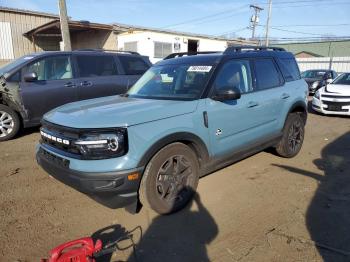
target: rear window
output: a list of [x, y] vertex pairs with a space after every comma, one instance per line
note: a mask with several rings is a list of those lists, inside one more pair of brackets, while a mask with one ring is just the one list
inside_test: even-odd
[[149, 68], [149, 66], [141, 57], [127, 56], [118, 56], [126, 74], [129, 75], [141, 75], [145, 73]]
[[285, 79], [287, 82], [292, 81], [298, 80], [302, 77], [300, 77], [300, 72], [297, 64], [295, 60], [296, 59], [290, 58], [281, 58], [283, 59], [279, 59], [280, 63], [280, 67], [283, 75]]
[[89, 77], [108, 76], [117, 75], [118, 73], [116, 64], [113, 56], [103, 55], [105, 56], [83, 55], [78, 55], [76, 57], [78, 68], [80, 78], [81, 77]]
[[280, 85], [282, 81], [279, 73], [273, 60], [268, 58], [266, 59], [259, 59], [255, 60], [255, 68], [257, 80], [257, 89], [260, 90], [276, 87]]

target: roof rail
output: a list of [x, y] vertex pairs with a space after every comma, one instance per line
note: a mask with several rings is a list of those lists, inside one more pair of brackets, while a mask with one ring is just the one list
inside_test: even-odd
[[262, 46], [255, 46], [247, 45], [244, 45], [240, 46], [231, 46], [227, 48], [224, 52], [224, 54], [235, 52], [240, 52], [244, 50], [250, 51], [248, 50], [261, 51], [265, 51], [269, 50], [276, 51], [287, 51], [283, 48], [278, 47]]
[[108, 52], [123, 53], [127, 53], [137, 55], [141, 55], [138, 52], [130, 51], [115, 50], [101, 49], [94, 49], [90, 48], [92, 49], [86, 48], [88, 49], [77, 49], [73, 51], [91, 51], [104, 52]]
[[174, 53], [170, 54], [164, 58], [163, 59], [163, 60], [179, 57], [186, 56], [184, 55], [189, 56], [201, 54], [207, 54], [218, 53], [221, 51], [199, 51], [197, 52], [184, 52]]

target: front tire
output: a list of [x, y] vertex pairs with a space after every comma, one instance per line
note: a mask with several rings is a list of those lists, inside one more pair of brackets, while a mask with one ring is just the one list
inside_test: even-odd
[[20, 126], [20, 120], [17, 113], [7, 106], [3, 105], [0, 105], [0, 142], [8, 140], [12, 138], [18, 133]]
[[140, 202], [160, 214], [169, 214], [177, 211], [185, 207], [192, 198], [198, 185], [199, 177], [199, 166], [197, 158], [194, 152], [189, 147], [182, 143], [173, 143], [160, 150], [151, 160], [148, 164], [143, 175], [139, 191]]
[[276, 148], [277, 153], [281, 156], [287, 158], [292, 158], [298, 154], [302, 146], [304, 138], [305, 128], [305, 124], [300, 114], [294, 113], [288, 115], [288, 117], [285, 124], [282, 137]]

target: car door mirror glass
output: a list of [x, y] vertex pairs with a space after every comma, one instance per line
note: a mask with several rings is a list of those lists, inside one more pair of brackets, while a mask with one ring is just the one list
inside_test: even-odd
[[30, 73], [26, 73], [24, 76], [24, 81], [27, 82], [33, 82], [38, 80], [38, 77], [36, 73], [34, 72], [28, 72]]
[[236, 87], [232, 87], [226, 86], [228, 87], [224, 87], [218, 88], [213, 98], [214, 100], [221, 101], [236, 100], [240, 98], [241, 97], [241, 93], [239, 89]]

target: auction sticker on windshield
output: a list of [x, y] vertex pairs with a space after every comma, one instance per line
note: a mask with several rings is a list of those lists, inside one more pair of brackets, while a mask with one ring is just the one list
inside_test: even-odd
[[190, 66], [187, 71], [190, 72], [209, 72], [211, 70], [212, 66]]

